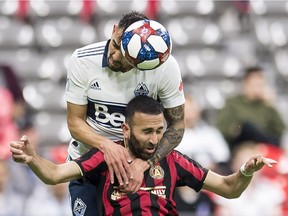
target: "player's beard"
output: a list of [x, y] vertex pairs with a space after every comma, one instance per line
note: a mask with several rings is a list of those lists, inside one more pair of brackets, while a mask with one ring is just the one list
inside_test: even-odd
[[[148, 143], [150, 144], [143, 145], [141, 146], [139, 141], [137, 139], [133, 133], [132, 131], [128, 142], [129, 149], [132, 154], [137, 158], [139, 158], [143, 160], [146, 160], [150, 158], [155, 154], [147, 154], [145, 151], [146, 148], [150, 146], [146, 146], [149, 145], [155, 147], [155, 145]], [[157, 144], [156, 149], [154, 152], [157, 150], [158, 146]]]

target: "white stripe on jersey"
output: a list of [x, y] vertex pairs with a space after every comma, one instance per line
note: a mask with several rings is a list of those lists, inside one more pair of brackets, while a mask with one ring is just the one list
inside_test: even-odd
[[100, 46], [98, 47], [83, 49], [78, 50], [77, 54], [77, 58], [80, 58], [90, 56], [99, 55], [104, 53], [105, 47], [106, 46]]

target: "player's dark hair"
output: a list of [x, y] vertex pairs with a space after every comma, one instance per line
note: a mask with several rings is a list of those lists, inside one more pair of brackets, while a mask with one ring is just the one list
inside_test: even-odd
[[258, 73], [263, 73], [263, 68], [259, 66], [252, 66], [254, 67], [249, 67], [245, 69], [244, 73], [244, 77], [243, 78], [245, 79], [251, 75], [251, 74]]
[[140, 95], [142, 96], [137, 96], [132, 99], [127, 105], [125, 112], [125, 121], [129, 124], [131, 124], [134, 116], [136, 112], [153, 115], [158, 115], [164, 112], [164, 108], [162, 104], [152, 98], [148, 96], [144, 96]]
[[141, 13], [136, 11], [132, 11], [128, 13], [122, 15], [122, 17], [119, 22], [118, 24], [118, 28], [119, 27], [124, 29], [124, 32], [131, 24], [140, 20], [150, 19], [148, 17]]

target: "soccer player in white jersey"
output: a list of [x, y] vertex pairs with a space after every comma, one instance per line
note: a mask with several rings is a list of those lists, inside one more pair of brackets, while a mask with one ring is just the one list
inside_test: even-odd
[[[120, 43], [123, 32], [128, 26], [137, 21], [148, 18], [137, 12], [131, 12], [123, 15], [118, 24], [113, 27], [111, 39], [107, 41], [92, 44], [75, 50], [73, 54], [68, 68], [66, 92], [67, 108], [67, 121], [70, 132], [73, 138], [70, 143], [68, 150], [71, 159], [78, 158], [91, 148], [97, 148], [102, 151], [110, 173], [111, 183], [118, 181], [124, 193], [135, 192], [139, 189], [143, 179], [143, 172], [165, 156], [180, 143], [183, 136], [185, 126], [184, 119], [184, 99], [182, 82], [179, 65], [171, 54], [167, 61], [154, 70], [142, 71], [130, 65], [121, 53]], [[124, 111], [128, 102], [137, 95], [146, 95], [161, 101], [165, 109], [165, 117], [167, 124], [167, 129], [154, 156], [147, 161], [139, 159], [131, 159], [126, 149], [114, 143], [123, 139], [120, 126], [124, 121]], [[98, 205], [96, 188], [84, 179], [80, 179], [76, 181], [71, 181], [69, 185], [73, 214], [77, 216], [96, 215]]]

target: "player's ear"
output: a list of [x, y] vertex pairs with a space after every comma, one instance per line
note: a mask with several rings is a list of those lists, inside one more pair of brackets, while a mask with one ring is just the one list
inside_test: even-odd
[[114, 23], [113, 28], [112, 34], [113, 34], [118, 30], [118, 26], [115, 24]]
[[130, 136], [130, 128], [128, 124], [126, 123], [122, 123], [121, 127], [123, 132], [124, 138], [129, 138]]

